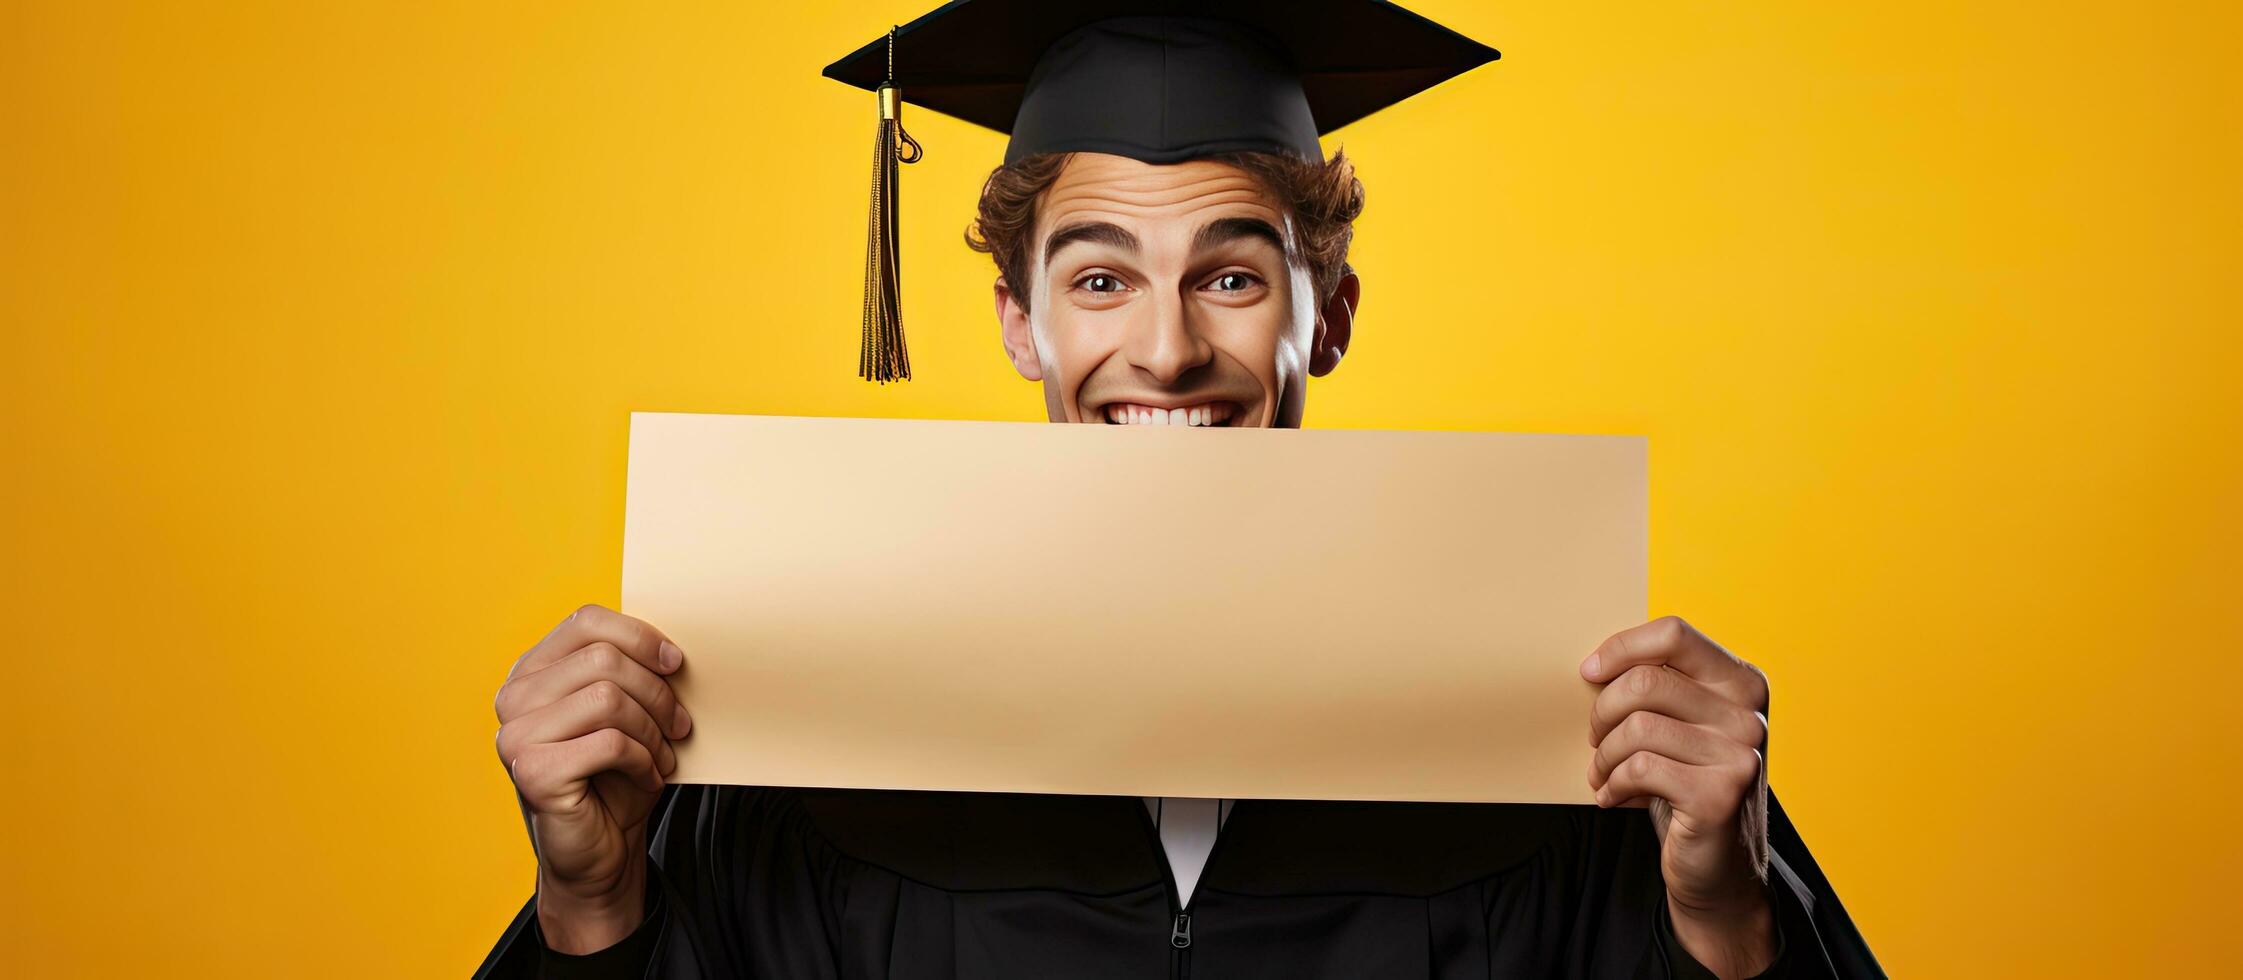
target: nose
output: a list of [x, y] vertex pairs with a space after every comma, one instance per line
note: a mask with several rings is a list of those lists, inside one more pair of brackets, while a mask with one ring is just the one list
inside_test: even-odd
[[1162, 290], [1157, 301], [1145, 305], [1146, 313], [1132, 324], [1121, 353], [1130, 364], [1164, 385], [1173, 384], [1188, 372], [1206, 364], [1212, 359], [1212, 347], [1195, 329], [1182, 296]]

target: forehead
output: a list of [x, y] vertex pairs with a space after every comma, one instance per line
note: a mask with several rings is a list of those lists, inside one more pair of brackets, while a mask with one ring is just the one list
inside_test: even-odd
[[1100, 220], [1124, 224], [1143, 233], [1167, 224], [1184, 235], [1206, 221], [1228, 217], [1255, 217], [1284, 229], [1284, 208], [1258, 180], [1239, 168], [1218, 161], [1198, 160], [1175, 164], [1157, 165], [1109, 154], [1076, 153], [1045, 193], [1039, 209], [1039, 238], [1074, 221]]

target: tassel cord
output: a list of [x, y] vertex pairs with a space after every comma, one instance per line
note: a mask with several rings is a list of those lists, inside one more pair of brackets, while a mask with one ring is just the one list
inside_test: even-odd
[[910, 379], [911, 373], [901, 320], [898, 212], [899, 202], [898, 165], [920, 161], [924, 148], [901, 126], [901, 96], [893, 80], [893, 29], [889, 39], [889, 78], [877, 90], [880, 111], [876, 139], [867, 232], [867, 245], [859, 376], [881, 384]]

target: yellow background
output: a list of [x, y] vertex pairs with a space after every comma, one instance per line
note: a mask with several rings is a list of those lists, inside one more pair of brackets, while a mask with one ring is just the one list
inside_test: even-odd
[[[922, 111], [907, 118], [929, 155], [905, 173], [906, 299], [918, 382], [881, 390], [853, 379], [872, 97], [817, 77], [819, 67], [933, 0], [838, 4], [12, 3], [0, 12], [0, 322], [5, 322], [6, 762], [0, 961], [15, 975], [139, 974], [163, 963], [216, 974], [453, 975], [472, 969], [527, 891], [533, 864], [490, 740], [490, 696], [514, 655], [576, 603], [616, 599], [629, 410], [1038, 419], [1041, 399], [1000, 358], [986, 265], [958, 237], [1001, 138]], [[2243, 259], [2243, 28], [2233, 3], [1421, 3], [1416, 8], [1507, 51], [1505, 60], [1339, 134], [1371, 188], [1356, 255], [1367, 288], [1355, 347], [1336, 375], [1311, 387], [1311, 425], [1645, 433], [1653, 450], [1654, 609], [1684, 613], [1775, 677], [1774, 781], [1875, 948], [1899, 976], [2127, 975], [2231, 969], [2238, 878], [2235, 612], [2243, 561], [2238, 259]]]

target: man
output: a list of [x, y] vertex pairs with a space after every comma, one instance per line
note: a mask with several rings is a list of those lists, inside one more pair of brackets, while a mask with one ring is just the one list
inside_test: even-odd
[[[1671, 616], [1621, 632], [1584, 656], [1582, 676], [1605, 685], [1590, 714], [1584, 768], [1599, 807], [1219, 801], [664, 785], [693, 719], [666, 683], [688, 656], [651, 624], [588, 605], [523, 654], [497, 695], [499, 757], [516, 785], [539, 861], [537, 893], [484, 966], [486, 975], [845, 977], [1702, 977], [1878, 975], [1874, 962], [1764, 785], [1769, 686], [1761, 672]], [[1383, 3], [1197, 5], [1184, 17], [1155, 2], [1063, 11], [1015, 3], [955, 3], [892, 36], [898, 64], [927, 66], [967, 39], [1012, 31], [992, 60], [895, 73], [925, 105], [1003, 122], [1014, 142], [987, 184], [969, 242], [996, 260], [995, 308], [1005, 351], [1023, 378], [1040, 383], [1054, 423], [1299, 426], [1307, 377], [1332, 372], [1346, 353], [1364, 286], [1344, 261], [1363, 191], [1345, 157], [1323, 158], [1316, 134], [1493, 57], [1494, 53]], [[844, 78], [879, 51], [869, 47], [827, 71]], [[1026, 79], [987, 107], [991, 76]], [[1349, 61], [1357, 44], [1380, 52], [1375, 71]]]

